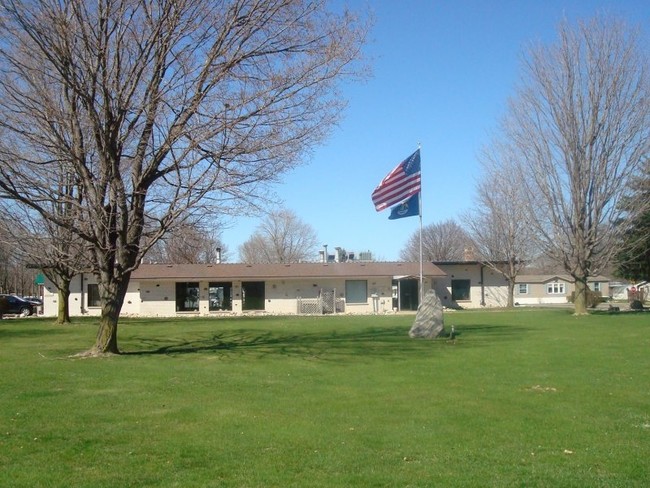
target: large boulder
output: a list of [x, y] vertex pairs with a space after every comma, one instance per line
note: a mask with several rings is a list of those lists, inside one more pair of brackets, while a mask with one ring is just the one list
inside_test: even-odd
[[414, 323], [409, 332], [410, 338], [417, 338], [434, 339], [445, 333], [444, 326], [443, 307], [441, 302], [434, 290], [429, 290], [425, 295], [421, 304], [419, 305]]

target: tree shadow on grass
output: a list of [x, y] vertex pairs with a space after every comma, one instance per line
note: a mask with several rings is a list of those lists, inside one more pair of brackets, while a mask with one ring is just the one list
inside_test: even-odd
[[136, 339], [143, 350], [127, 352], [128, 355], [166, 355], [173, 356], [187, 354], [216, 353], [239, 356], [246, 355], [267, 356], [271, 355], [286, 356], [298, 356], [306, 358], [331, 360], [341, 355], [370, 354], [387, 353], [394, 352], [395, 347], [408, 345], [408, 331], [401, 327], [369, 329], [363, 331], [347, 332], [330, 331], [324, 332], [307, 332], [299, 334], [288, 334], [277, 331], [262, 331], [255, 329], [238, 329], [209, 334], [197, 334], [179, 341], [165, 338], [150, 338], [134, 337], [130, 342]]
[[180, 339], [168, 338], [131, 337], [128, 342], [140, 349], [124, 352], [125, 355], [160, 355], [175, 356], [191, 354], [207, 354], [216, 353], [224, 357], [250, 355], [259, 356], [288, 356], [314, 360], [335, 361], [348, 357], [379, 357], [391, 360], [405, 359], [422, 352], [427, 353], [449, 347], [486, 346], [497, 341], [516, 339], [527, 330], [523, 327], [492, 325], [473, 325], [456, 328], [454, 337], [444, 336], [434, 340], [420, 339], [413, 339], [408, 336], [409, 327], [400, 326], [390, 327], [373, 327], [360, 330], [344, 331], [308, 331], [290, 334], [279, 331], [252, 329], [239, 329], [209, 333], [188, 333], [188, 337]]
[[50, 335], [52, 333], [48, 330], [42, 329], [9, 329], [0, 327], [0, 340], [4, 339], [15, 338], [21, 338], [40, 337]]
[[463, 347], [488, 347], [495, 344], [509, 341], [522, 340], [527, 333], [533, 329], [519, 325], [474, 324], [472, 325], [466, 325], [456, 326], [455, 331], [455, 335], [459, 345]]
[[[0, 339], [11, 338], [25, 338], [47, 336], [52, 334], [52, 323], [48, 322], [43, 319], [25, 318], [5, 319], [0, 322]], [[64, 330], [63, 328], [58, 330]]]
[[485, 324], [478, 324], [474, 325], [466, 325], [460, 326], [460, 332], [470, 333], [476, 336], [485, 336], [485, 338], [492, 338], [496, 336], [507, 337], [519, 336], [523, 333], [531, 330], [531, 328], [518, 325], [507, 325]]

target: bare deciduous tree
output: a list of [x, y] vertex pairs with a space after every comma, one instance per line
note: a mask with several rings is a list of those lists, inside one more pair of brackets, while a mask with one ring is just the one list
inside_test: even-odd
[[[39, 269], [58, 288], [58, 305], [57, 324], [66, 324], [71, 322], [69, 305], [70, 285], [73, 277], [89, 268], [85, 244], [79, 237], [68, 229], [44, 219], [37, 213], [25, 206], [13, 204], [9, 206], [0, 204], [0, 212], [11, 220], [11, 225], [6, 228], [5, 235], [23, 266], [32, 269]], [[62, 214], [71, 209], [63, 205], [56, 205], [52, 212]]]
[[[130, 276], [150, 247], [191, 210], [203, 206], [204, 214], [233, 212], [234, 206], [249, 204], [267, 195], [268, 185], [300, 162], [302, 154], [325, 137], [345, 105], [336, 89], [340, 81], [362, 74], [358, 61], [367, 26], [351, 14], [328, 11], [323, 1], [283, 0], [258, 1], [254, 0], [163, 0], [156, 2], [101, 0], [97, 2], [42, 0], [24, 1], [0, 0], [0, 161], [0, 193], [34, 209], [47, 220], [71, 230], [89, 245], [93, 273], [98, 277], [101, 315], [96, 341], [88, 354], [118, 353], [117, 327]], [[52, 173], [65, 166], [79, 191], [65, 202], [78, 207], [74, 223], [51, 211]]]
[[284, 209], [270, 214], [263, 220], [249, 240], [243, 243], [239, 249], [240, 259], [247, 263], [292, 263], [313, 260], [318, 242], [318, 238], [312, 226], [304, 222], [291, 210]]
[[[15, 249], [20, 252], [26, 264], [32, 268], [38, 268], [57, 287], [58, 297], [57, 324], [71, 323], [69, 301], [71, 281], [76, 274], [91, 269], [88, 253], [86, 251], [87, 244], [71, 229], [79, 223], [79, 213], [78, 209], [82, 194], [69, 165], [65, 164], [54, 164], [49, 167], [50, 197], [40, 202], [40, 206], [56, 217], [57, 221], [45, 219], [39, 211], [19, 200], [4, 200], [8, 205], [0, 205], [5, 214], [12, 216], [13, 224], [9, 230]], [[59, 224], [64, 221], [67, 225]]]
[[[648, 156], [650, 136], [650, 104], [647, 54], [640, 45], [636, 34], [620, 22], [600, 17], [572, 28], [567, 22], [560, 25], [558, 43], [531, 48], [524, 67], [526, 79], [511, 104], [503, 125], [504, 140], [517, 156], [521, 184], [525, 187], [530, 218], [543, 251], [561, 265], [574, 278], [576, 287], [575, 314], [586, 313], [587, 278], [597, 274], [610, 263], [620, 241], [622, 229], [619, 201], [625, 196], [629, 181], [638, 174], [641, 162]], [[632, 212], [641, 211], [642, 204]]]
[[205, 229], [196, 222], [188, 222], [174, 228], [155, 244], [149, 251], [147, 255], [147, 261], [151, 262], [181, 264], [204, 264], [227, 260], [227, 247], [222, 243], [219, 233]]
[[[467, 232], [459, 225], [452, 220], [448, 220], [443, 222], [423, 226], [422, 231], [422, 256], [424, 261], [463, 261], [467, 256], [467, 252], [472, 248], [473, 244], [471, 239]], [[418, 230], [410, 236], [404, 248], [400, 253], [400, 258], [405, 261], [417, 262], [420, 258], [420, 231]]]
[[514, 155], [509, 152], [507, 147], [502, 147], [496, 141], [480, 155], [484, 176], [476, 183], [476, 201], [473, 209], [464, 215], [464, 222], [474, 243], [474, 247], [478, 258], [485, 262], [489, 267], [502, 274], [508, 282], [508, 307], [514, 307], [514, 289], [517, 277], [534, 255], [533, 236], [532, 227], [527, 217], [525, 208], [526, 198], [522, 192], [523, 188], [513, 177], [515, 163], [513, 159]]
[[3, 219], [0, 220], [0, 294], [33, 295], [36, 288], [34, 282], [37, 272], [36, 270], [28, 268], [27, 264], [26, 257], [16, 246], [13, 230], [15, 223], [11, 215], [3, 212]]

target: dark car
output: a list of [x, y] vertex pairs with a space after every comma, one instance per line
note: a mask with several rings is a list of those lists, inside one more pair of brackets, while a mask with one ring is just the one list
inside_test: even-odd
[[13, 295], [0, 295], [0, 314], [17, 314], [27, 316], [34, 314], [36, 310], [36, 305], [33, 303]]

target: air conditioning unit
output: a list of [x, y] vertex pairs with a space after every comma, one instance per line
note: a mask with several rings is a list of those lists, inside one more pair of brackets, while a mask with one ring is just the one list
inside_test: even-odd
[[359, 260], [362, 261], [373, 261], [372, 254], [370, 251], [365, 251], [367, 252], [360, 252], [359, 255]]

